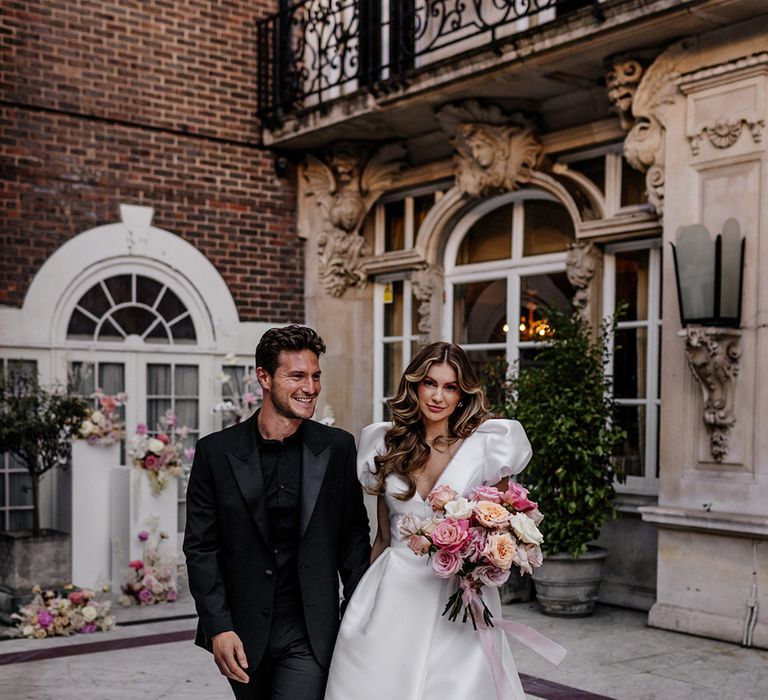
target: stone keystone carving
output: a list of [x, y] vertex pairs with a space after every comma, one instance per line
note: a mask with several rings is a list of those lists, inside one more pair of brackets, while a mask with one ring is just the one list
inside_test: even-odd
[[539, 163], [542, 155], [542, 147], [535, 134], [532, 123], [519, 114], [505, 115], [498, 106], [483, 106], [476, 100], [470, 100], [459, 104], [447, 105], [436, 113], [437, 118], [456, 150], [454, 165], [456, 185], [462, 193], [471, 196], [487, 196], [517, 189], [521, 184], [529, 181], [532, 173]]
[[703, 420], [710, 434], [710, 450], [715, 462], [722, 462], [728, 450], [729, 431], [736, 421], [733, 408], [734, 381], [738, 373], [741, 350], [739, 346], [740, 331], [733, 329], [706, 327], [689, 327], [683, 331], [686, 341], [686, 352], [689, 365], [703, 392], [704, 404]]
[[581, 242], [570, 244], [566, 260], [566, 273], [569, 281], [576, 291], [572, 302], [584, 320], [589, 320], [589, 285], [597, 270], [601, 255], [597, 248], [590, 242]]
[[637, 88], [644, 72], [643, 66], [639, 61], [622, 56], [614, 58], [606, 75], [606, 83], [608, 90], [608, 97], [619, 116], [622, 128], [627, 131], [633, 126], [632, 106]]
[[314, 197], [321, 213], [321, 226], [317, 241], [319, 254], [319, 275], [325, 290], [332, 296], [340, 298], [349, 287], [364, 287], [367, 277], [362, 269], [362, 259], [369, 253], [365, 240], [360, 234], [360, 228], [366, 215], [380, 195], [392, 185], [393, 180], [404, 165], [405, 146], [401, 143], [388, 144], [372, 154], [366, 145], [341, 141], [328, 149], [320, 156], [306, 155], [307, 164], [303, 175], [308, 185], [306, 195]]
[[433, 327], [433, 310], [436, 294], [442, 287], [441, 283], [442, 278], [437, 268], [427, 267], [414, 272], [411, 278], [413, 295], [419, 303], [417, 308], [419, 337], [418, 344], [423, 346], [429, 343], [430, 338]]

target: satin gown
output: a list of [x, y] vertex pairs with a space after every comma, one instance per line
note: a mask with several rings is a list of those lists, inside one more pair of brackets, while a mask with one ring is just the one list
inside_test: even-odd
[[[427, 557], [414, 554], [399, 537], [398, 524], [401, 517], [410, 512], [423, 519], [432, 516], [431, 508], [417, 493], [408, 501], [397, 500], [392, 494], [404, 491], [404, 483], [398, 476], [389, 476], [385, 497], [390, 516], [391, 545], [370, 567], [356, 588], [344, 615], [335, 648], [325, 696], [326, 700], [493, 700], [497, 697], [488, 658], [471, 623], [452, 622], [440, 615], [456, 584], [454, 578], [443, 580], [433, 574]], [[522, 427], [517, 421], [492, 419], [487, 421], [464, 441], [436, 483], [447, 484], [465, 498], [478, 485], [495, 483], [522, 470], [531, 457], [531, 447]], [[358, 475], [363, 485], [367, 484], [374, 466], [373, 458], [384, 451], [384, 436], [391, 424], [376, 422], [363, 430], [358, 451]], [[524, 695], [507, 639], [499, 630], [493, 630], [499, 652], [512, 687], [506, 697], [524, 700]], [[485, 587], [482, 596], [495, 618], [501, 619], [499, 590]]]

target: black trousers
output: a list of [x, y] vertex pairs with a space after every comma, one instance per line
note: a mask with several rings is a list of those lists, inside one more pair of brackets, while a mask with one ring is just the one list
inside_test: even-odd
[[248, 669], [250, 682], [246, 684], [230, 680], [235, 697], [239, 700], [323, 700], [327, 677], [327, 670], [318, 663], [311, 649], [300, 603], [287, 609], [276, 609], [272, 622], [269, 645], [258, 667]]

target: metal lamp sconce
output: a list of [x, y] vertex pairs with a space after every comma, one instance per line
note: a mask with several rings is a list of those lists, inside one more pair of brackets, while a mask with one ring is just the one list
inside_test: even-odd
[[710, 451], [714, 460], [721, 464], [728, 451], [729, 432], [736, 420], [734, 410], [734, 381], [738, 373], [741, 350], [739, 345], [745, 240], [741, 237], [738, 222], [731, 218], [725, 222], [722, 233], [713, 240], [707, 228], [699, 224], [680, 227], [677, 233], [677, 245], [672, 244], [681, 321], [683, 329], [679, 334], [685, 338], [688, 363], [703, 392], [704, 406], [703, 419], [710, 436]]

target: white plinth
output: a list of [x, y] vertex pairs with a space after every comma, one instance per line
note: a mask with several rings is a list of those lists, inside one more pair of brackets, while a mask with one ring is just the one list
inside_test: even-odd
[[176, 479], [171, 479], [159, 496], [152, 492], [147, 474], [143, 471], [132, 467], [118, 467], [113, 470], [111, 507], [112, 513], [112, 555], [113, 589], [118, 590], [123, 581], [130, 560], [143, 559], [143, 543], [137, 538], [140, 531], [150, 532], [156, 528], [157, 533], [164, 532], [169, 536], [163, 543], [162, 551], [174, 556], [177, 550], [178, 486]]
[[110, 478], [113, 467], [119, 464], [120, 458], [118, 443], [108, 447], [89, 445], [84, 439], [73, 442], [72, 466], [72, 584], [85, 588], [98, 588], [111, 580], [110, 534]]

